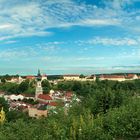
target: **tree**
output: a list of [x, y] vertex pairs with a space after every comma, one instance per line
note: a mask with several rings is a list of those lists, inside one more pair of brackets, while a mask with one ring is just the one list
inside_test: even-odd
[[29, 87], [25, 92], [27, 93], [25, 94], [30, 94], [34, 95], [35, 93], [35, 87]]
[[76, 92], [80, 91], [82, 87], [81, 82], [77, 81], [74, 81], [73, 83], [72, 90]]
[[29, 85], [29, 80], [26, 80], [21, 83], [20, 84], [18, 88], [20, 93], [22, 93], [26, 91], [28, 89]]
[[29, 86], [29, 87], [34, 88], [36, 86], [36, 82], [37, 81], [34, 80], [30, 81]]
[[23, 112], [15, 110], [11, 110], [13, 111], [9, 111], [6, 115], [6, 119], [10, 122], [11, 121], [16, 121], [17, 119], [21, 119], [28, 120], [28, 115]]
[[1, 78], [1, 82], [4, 83], [6, 82], [5, 78]]
[[3, 90], [7, 92], [7, 94], [18, 94], [18, 84], [14, 83], [5, 83], [3, 86]]
[[7, 101], [2, 97], [0, 97], [0, 111], [3, 106], [4, 111], [7, 112], [8, 112], [9, 108], [9, 105]]
[[86, 77], [82, 74], [78, 77], [80, 78], [84, 78]]
[[49, 92], [51, 87], [49, 81], [47, 80], [43, 80], [41, 84], [42, 84], [43, 89], [44, 93], [48, 93]]
[[134, 139], [139, 137], [140, 135], [140, 115], [139, 117], [140, 111], [140, 107], [139, 109], [140, 103], [140, 99], [134, 98], [130, 100], [126, 105], [122, 105], [120, 108], [116, 108], [111, 110], [104, 116], [103, 125], [104, 129], [112, 135], [116, 137], [116, 139]]

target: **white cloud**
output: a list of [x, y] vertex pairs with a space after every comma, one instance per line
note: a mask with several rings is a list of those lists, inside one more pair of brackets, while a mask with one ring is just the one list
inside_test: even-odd
[[3, 24], [1, 25], [0, 23], [0, 30], [4, 29], [13, 28], [13, 25], [11, 24]]
[[30, 58], [32, 57], [32, 59], [35, 55], [36, 57], [38, 53], [36, 50], [29, 46], [25, 47], [23, 48], [25, 49], [19, 48], [21, 47], [17, 48], [12, 48], [4, 50], [1, 50], [0, 53], [0, 59], [3, 60], [12, 60], [15, 59], [13, 60], [21, 59], [19, 60]]
[[[106, 25], [119, 25], [120, 23], [120, 21], [116, 19], [87, 19], [81, 22], [84, 24], [81, 24], [81, 25], [85, 26], [83, 25], [87, 26], [100, 25], [98, 26], [103, 25], [101, 26]], [[79, 25], [80, 25], [80, 24], [79, 23]]]
[[3, 43], [6, 44], [13, 44], [19, 42], [15, 40], [10, 40]]
[[10, 50], [2, 51], [0, 53], [0, 58], [4, 60], [10, 60], [10, 59], [22, 57], [27, 56], [27, 52], [23, 51], [20, 51], [20, 54], [19, 51], [8, 49]]
[[40, 7], [39, 3], [31, 2], [25, 2], [24, 4], [19, 2], [13, 5], [13, 3], [9, 1], [9, 4], [11, 4], [11, 6], [5, 4], [7, 3], [3, 2], [2, 3], [3, 7], [0, 7], [0, 22], [1, 20], [0, 28], [0, 32], [1, 32], [0, 36], [1, 40], [8, 39], [16, 37], [33, 36], [40, 36], [49, 35], [51, 34], [43, 29], [45, 29], [44, 27], [42, 10]]
[[[65, 27], [63, 28], [74, 26], [76, 25], [81, 26], [107, 26], [111, 25], [115, 26], [119, 26], [123, 28], [127, 28], [129, 30], [138, 31], [139, 27], [139, 24], [140, 20], [138, 16], [140, 12], [139, 10], [133, 10], [129, 12], [123, 8], [127, 5], [133, 4], [132, 3], [132, 1], [128, 0], [121, 0], [105, 1], [105, 7], [98, 7], [98, 5], [87, 4], [81, 3], [76, 3], [75, 1], [69, 0], [49, 0], [45, 1], [41, 0], [32, 1], [25, 0], [24, 2], [16, 0], [14, 2], [9, 0], [5, 1], [6, 0], [1, 0], [0, 3], [0, 23], [1, 21], [0, 28], [0, 40], [4, 40], [17, 37], [32, 36], [44, 36], [51, 35], [51, 33], [47, 31], [47, 29], [52, 28], [60, 28]], [[135, 25], [135, 29], [131, 28]], [[135, 20], [135, 18], [137, 14], [137, 18]], [[130, 44], [134, 44], [131, 41]]]
[[[46, 60], [57, 61], [59, 60], [59, 57], [55, 56], [53, 56], [61, 50], [61, 49], [59, 45], [63, 44], [65, 42], [61, 42], [55, 41], [54, 42], [42, 43], [38, 44], [34, 44], [34, 46], [27, 46], [21, 47], [20, 45], [17, 47], [8, 48], [0, 51], [0, 59], [3, 60], [10, 60], [15, 59], [13, 60], [21, 59], [19, 60], [24, 59], [22, 60], [26, 59], [26, 60], [30, 59], [34, 59], [36, 58], [44, 61]], [[3, 42], [5, 44], [10, 44], [18, 42], [15, 40], [11, 40]], [[44, 60], [43, 59], [44, 57]], [[52, 59], [53, 58], [55, 59]]]
[[74, 60], [81, 61], [97, 61], [104, 60], [106, 58], [102, 57], [78, 57]]
[[85, 40], [86, 41], [82, 40], [76, 41], [75, 43], [79, 45], [83, 45], [87, 44], [92, 45], [101, 45], [99, 44], [106, 46], [135, 46], [139, 45], [140, 41], [139, 39], [128, 38], [124, 37], [126, 38], [109, 38], [105, 37], [107, 38], [101, 37], [94, 37], [93, 39]]
[[106, 11], [108, 15], [108, 11], [104, 9], [100, 9], [96, 7], [93, 5], [79, 4], [71, 0], [66, 0], [60, 1], [56, 0], [40, 1], [41, 0], [33, 1], [25, 1], [24, 3], [19, 1], [11, 2], [13, 1], [6, 1], [2, 0], [4, 1], [0, 1], [0, 22], [1, 20], [0, 29], [1, 33], [0, 38], [6, 39], [10, 38], [28, 36], [43, 36], [50, 35], [50, 33], [46, 31], [46, 29], [56, 27], [54, 28], [66, 27], [70, 27], [75, 25], [84, 26], [94, 26], [98, 25], [102, 26], [111, 25], [117, 25], [120, 21], [116, 18], [115, 17], [111, 19], [103, 16], [101, 19], [102, 12]]

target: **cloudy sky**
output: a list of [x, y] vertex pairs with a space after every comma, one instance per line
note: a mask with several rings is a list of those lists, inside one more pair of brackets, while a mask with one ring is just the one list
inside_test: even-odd
[[23, 0], [0, 0], [0, 74], [35, 74], [39, 67], [43, 73], [52, 74], [65, 74], [63, 73], [71, 74], [82, 73], [86, 74], [106, 72], [140, 72], [140, 0]]

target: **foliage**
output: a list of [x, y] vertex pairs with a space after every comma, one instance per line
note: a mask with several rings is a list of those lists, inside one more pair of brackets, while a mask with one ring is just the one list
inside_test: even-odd
[[42, 83], [43, 91], [44, 93], [48, 93], [49, 92], [51, 87], [49, 81], [47, 80], [43, 80]]
[[7, 112], [8, 112], [9, 108], [9, 105], [7, 101], [2, 97], [0, 97], [0, 111], [3, 106], [4, 111]]
[[1, 78], [1, 82], [4, 83], [6, 82], [5, 78]]
[[54, 80], [63, 79], [63, 76], [61, 75], [48, 75], [47, 78], [49, 80]]
[[23, 112], [16, 110], [12, 110], [8, 112], [7, 111], [6, 118], [8, 122], [13, 121], [11, 122], [16, 122], [16, 120], [21, 119], [22, 117], [22, 119], [27, 121], [29, 118], [27, 114]]
[[35, 94], [35, 81], [34, 80], [32, 81], [26, 80], [20, 83], [21, 84], [13, 83], [8, 83], [10, 82], [2, 83], [0, 85], [0, 90], [1, 90], [7, 93], [8, 94], [19, 94], [24, 93], [31, 94]]
[[82, 74], [78, 77], [80, 78], [84, 78], [86, 77]]
[[29, 85], [29, 80], [26, 80], [21, 83], [20, 84], [18, 88], [19, 88], [19, 92], [22, 93], [23, 93], [28, 89]]
[[38, 120], [30, 119], [31, 120], [26, 119], [25, 120], [23, 115], [22, 119], [18, 119], [18, 115], [17, 117], [18, 112], [13, 112], [12, 111], [11, 116], [16, 116], [16, 120], [15, 118], [13, 122], [10, 117], [11, 120], [0, 127], [0, 134], [1, 138], [8, 140], [10, 140], [14, 138], [16, 140], [25, 140], [29, 139], [38, 140], [48, 140], [53, 139], [57, 140], [61, 139], [66, 140], [92, 140], [97, 139], [101, 140], [126, 139], [126, 140], [130, 138], [134, 139], [140, 137], [140, 116], [139, 118], [140, 110], [139, 108], [140, 104], [140, 99], [134, 98], [127, 104], [122, 106], [119, 108], [114, 108], [110, 110], [105, 114], [102, 115], [100, 114], [95, 117], [90, 111], [85, 108], [82, 109], [82, 105], [77, 107], [81, 110], [77, 113], [76, 112], [77, 108], [74, 108], [70, 110], [69, 115], [66, 115], [63, 110], [59, 110], [58, 114], [53, 114], [47, 118], [43, 118]]
[[28, 103], [34, 105], [38, 103], [39, 102], [32, 100], [34, 99], [25, 99], [21, 100], [25, 103]]
[[27, 87], [29, 88], [25, 91], [23, 92], [26, 94], [30, 94], [34, 95], [35, 93], [35, 87]]
[[106, 114], [103, 121], [104, 121], [104, 129], [108, 132], [114, 137], [119, 138], [127, 138], [125, 139], [132, 138], [136, 138], [140, 137], [140, 104], [140, 99], [134, 98], [127, 103], [127, 104], [120, 107], [121, 108], [116, 108], [109, 111], [110, 112]]
[[[104, 80], [106, 81], [87, 82], [71, 81], [67, 81], [59, 82], [56, 88], [59, 90], [70, 90], [74, 91], [81, 100], [80, 104], [76, 102], [71, 103], [72, 107], [68, 108], [55, 109], [56, 113], [49, 114], [47, 118], [35, 119], [28, 118], [26, 114], [21, 112], [15, 111], [11, 111], [6, 113], [7, 123], [6, 121], [4, 125], [0, 126], [0, 135], [2, 140], [26, 140], [30, 139], [35, 140], [49, 140], [53, 139], [58, 140], [120, 140], [118, 139], [125, 140], [132, 139], [134, 140], [140, 138], [140, 100], [139, 96], [140, 86], [140, 80], [129, 81], [121, 82], [114, 81], [110, 81]], [[49, 86], [46, 80], [43, 84], [42, 82], [43, 87], [49, 87]], [[34, 103], [33, 101], [29, 100], [27, 102]]]

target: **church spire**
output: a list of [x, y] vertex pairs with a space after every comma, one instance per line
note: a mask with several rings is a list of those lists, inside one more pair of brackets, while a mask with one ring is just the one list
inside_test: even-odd
[[38, 76], [41, 76], [41, 73], [39, 68], [38, 71]]
[[40, 69], [38, 69], [37, 80], [40, 81], [41, 81], [41, 74]]
[[39, 68], [38, 70], [36, 82], [37, 81], [36, 89], [35, 96], [36, 100], [37, 98], [39, 95], [39, 94], [43, 94], [43, 91], [41, 81], [42, 78], [41, 73]]

